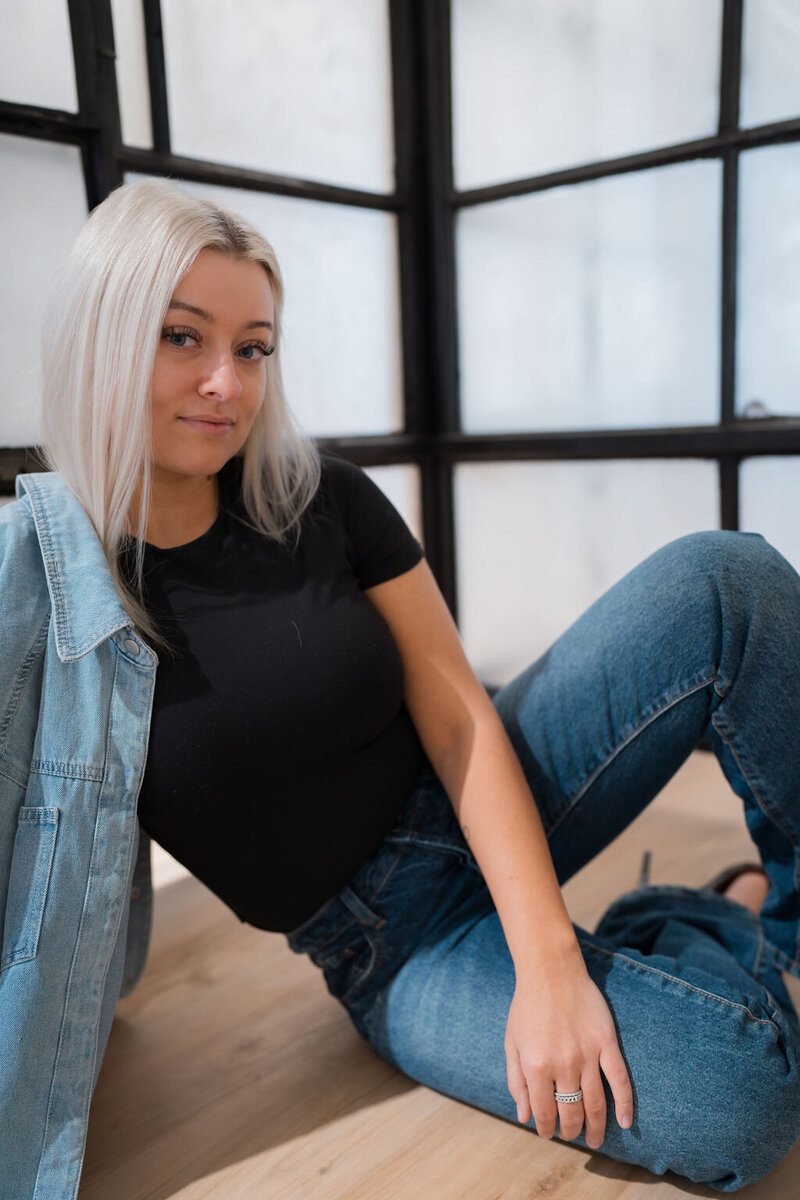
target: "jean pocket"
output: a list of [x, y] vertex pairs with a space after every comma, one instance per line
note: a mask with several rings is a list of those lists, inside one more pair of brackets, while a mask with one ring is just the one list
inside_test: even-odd
[[30, 960], [36, 956], [51, 873], [59, 815], [58, 808], [38, 807], [22, 807], [19, 812], [12, 857], [5, 913], [0, 971], [11, 965]]

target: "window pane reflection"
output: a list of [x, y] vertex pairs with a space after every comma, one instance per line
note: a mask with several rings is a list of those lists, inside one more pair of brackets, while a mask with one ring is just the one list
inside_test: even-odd
[[800, 456], [766, 456], [745, 460], [740, 467], [740, 526], [742, 530], [761, 533], [769, 541], [800, 571], [800, 523], [797, 518], [800, 511]]
[[177, 153], [270, 172], [387, 192], [394, 187], [394, 170], [388, 2], [378, 0], [246, 0], [161, 0], [173, 150]]
[[111, 0], [112, 6], [116, 59], [115, 63], [123, 141], [126, 145], [149, 149], [153, 146], [147, 56], [143, 8], [141, 0]]
[[737, 336], [737, 411], [743, 414], [800, 415], [800, 337], [800, 207], [797, 200], [800, 187], [800, 144], [761, 148], [740, 155], [738, 331]]
[[513, 0], [452, 0], [454, 151], [456, 185], [461, 190], [712, 135], [717, 129], [722, 0]]
[[455, 468], [455, 498], [460, 630], [471, 665], [485, 684], [503, 684], [540, 655], [607, 588], [665, 542], [692, 531], [718, 527], [718, 471], [715, 463], [692, 460], [616, 460], [604, 462], [465, 464]]
[[87, 209], [80, 149], [0, 134], [0, 240], [0, 271], [5, 285], [0, 290], [0, 360], [4, 365], [7, 383], [0, 404], [0, 444], [8, 447], [36, 444], [40, 438], [38, 404], [40, 388], [39, 364], [42, 315], [55, 268], [61, 263], [86, 219]]
[[0, 7], [0, 96], [3, 100], [75, 112], [78, 108], [71, 35], [67, 0], [36, 0], [32, 2], [6, 0]]
[[741, 122], [745, 127], [800, 116], [800, 73], [797, 68], [800, 55], [800, 8], [795, 0], [747, 0], [744, 5], [742, 90], [741, 95]]
[[718, 420], [719, 400], [720, 163], [694, 162], [463, 209], [456, 222], [462, 410], [464, 427], [472, 432], [706, 424]]

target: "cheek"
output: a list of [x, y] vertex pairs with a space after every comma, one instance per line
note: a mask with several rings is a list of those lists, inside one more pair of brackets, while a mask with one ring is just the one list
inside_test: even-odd
[[246, 388], [242, 398], [246, 403], [246, 410], [248, 419], [253, 421], [261, 409], [265, 401], [265, 395], [266, 381], [263, 379], [254, 382]]

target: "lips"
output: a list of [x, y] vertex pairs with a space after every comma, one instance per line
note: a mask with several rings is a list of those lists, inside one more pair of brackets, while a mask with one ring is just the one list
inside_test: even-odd
[[234, 420], [204, 415], [195, 417], [183, 417], [177, 418], [185, 424], [196, 431], [214, 436], [222, 436], [228, 433], [233, 428]]

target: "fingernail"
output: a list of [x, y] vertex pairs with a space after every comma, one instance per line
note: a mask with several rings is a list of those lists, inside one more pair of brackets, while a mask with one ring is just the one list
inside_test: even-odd
[[624, 1114], [620, 1119], [620, 1123], [622, 1127], [627, 1129], [631, 1126], [632, 1120], [631, 1116], [628, 1114]]

